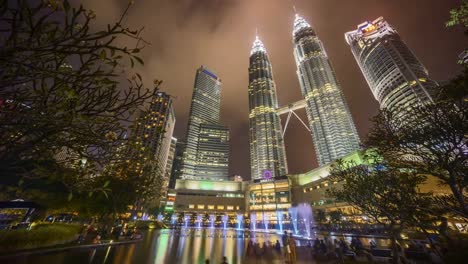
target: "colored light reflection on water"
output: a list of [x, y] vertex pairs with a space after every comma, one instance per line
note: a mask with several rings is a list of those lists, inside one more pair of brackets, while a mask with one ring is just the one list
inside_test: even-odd
[[[281, 241], [281, 237], [275, 233], [248, 232], [240, 231], [235, 229], [211, 228], [183, 228], [176, 230], [167, 229], [165, 230], [151, 230], [144, 233], [144, 237], [141, 242], [130, 244], [111, 247], [103, 247], [95, 249], [76, 249], [40, 255], [34, 255], [19, 257], [14, 259], [0, 260], [1, 263], [32, 263], [39, 264], [62, 263], [73, 264], [77, 263], [90, 264], [100, 263], [113, 264], [147, 263], [161, 264], [168, 263], [198, 263], [203, 264], [207, 258], [212, 263], [221, 263], [223, 255], [228, 258], [228, 263], [244, 263], [244, 257], [247, 244], [249, 239], [261, 244], [269, 241], [273, 243], [277, 240]], [[388, 244], [388, 241], [377, 240], [377, 245]], [[366, 245], [369, 239], [365, 239], [363, 244]]]

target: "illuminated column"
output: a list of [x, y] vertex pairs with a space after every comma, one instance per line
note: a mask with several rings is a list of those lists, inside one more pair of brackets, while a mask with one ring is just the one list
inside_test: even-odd
[[276, 110], [278, 106], [275, 83], [273, 79], [272, 68], [265, 48], [263, 44], [257, 36], [250, 53], [249, 76], [249, 85], [248, 89], [249, 99], [249, 108], [250, 112], [249, 117], [250, 148], [251, 162], [251, 180], [261, 179], [264, 173], [271, 174], [271, 177], [275, 177], [284, 176], [287, 172], [286, 156], [283, 139], [281, 133], [281, 122]]
[[302, 93], [306, 101], [306, 110], [319, 165], [324, 165], [348, 154], [355, 150], [359, 149], [359, 138], [351, 115], [330, 61], [321, 41], [317, 36], [313, 28], [301, 17], [296, 14], [293, 32], [294, 54], [297, 66], [297, 73]]

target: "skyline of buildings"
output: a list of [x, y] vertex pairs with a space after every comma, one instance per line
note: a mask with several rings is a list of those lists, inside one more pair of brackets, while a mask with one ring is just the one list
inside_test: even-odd
[[427, 102], [432, 102], [432, 95], [437, 86], [436, 82], [429, 78], [428, 71], [404, 42], [396, 30], [382, 17], [380, 17], [371, 22], [367, 21], [358, 25], [356, 30], [345, 33], [345, 38], [376, 100], [379, 102], [380, 108], [386, 108], [391, 111], [397, 110], [400, 114], [402, 109], [403, 110], [414, 105], [423, 104]]
[[[303, 96], [306, 103], [305, 107], [319, 166], [325, 165], [358, 149], [360, 141], [350, 112], [329, 58], [321, 41], [317, 36], [315, 31], [305, 19], [296, 14], [293, 29], [294, 55], [297, 67], [297, 74]], [[382, 17], [373, 21], [360, 24], [357, 30], [345, 33], [345, 37], [376, 99], [383, 106], [407, 105], [416, 100], [423, 101], [430, 100], [430, 90], [436, 87], [437, 83], [429, 79], [426, 69], [404, 43], [396, 31]], [[264, 178], [265, 173], [274, 178], [287, 175], [287, 162], [283, 138], [281, 121], [279, 117], [275, 83], [273, 77], [272, 66], [265, 47], [257, 35], [250, 52], [249, 65], [249, 130], [251, 173], [250, 177], [252, 181]], [[221, 80], [202, 65], [197, 71], [190, 111], [189, 123], [187, 131], [187, 144], [184, 154], [180, 178], [187, 179], [209, 179], [228, 180], [229, 148], [229, 131], [219, 124]], [[204, 122], [215, 125], [209, 127], [210, 134], [205, 130]], [[216, 153], [209, 151], [216, 148], [224, 150]], [[360, 61], [365, 52], [366, 61]], [[379, 83], [379, 87], [372, 87], [374, 83]]]
[[277, 112], [278, 104], [275, 81], [274, 83], [272, 68], [266, 49], [257, 35], [252, 47], [249, 59], [249, 84], [248, 88], [249, 102], [249, 130], [250, 152], [251, 176], [252, 180], [264, 178], [268, 173], [268, 176], [273, 178], [283, 176], [288, 172], [285, 148], [282, 133], [282, 127], [280, 118]]
[[[302, 17], [296, 14], [292, 29], [293, 53], [303, 100], [279, 107], [272, 65], [264, 44], [257, 35], [250, 51], [248, 72], [249, 132], [251, 175], [244, 178], [238, 175], [229, 177], [230, 130], [220, 122], [222, 82], [220, 78], [203, 65], [196, 70], [187, 129], [186, 138], [180, 141], [173, 137], [175, 121], [169, 118], [174, 115], [171, 101], [158, 93], [160, 98], [153, 101], [146, 116], [139, 118], [140, 126], [147, 130], [159, 125], [169, 129], [160, 130], [164, 135], [158, 160], [165, 169], [163, 188], [165, 195], [160, 204], [164, 206], [166, 211], [189, 216], [211, 214], [215, 217], [223, 216], [233, 218], [249, 214], [250, 220], [266, 229], [277, 226], [284, 221], [292, 221], [291, 215], [302, 203], [326, 210], [334, 210], [338, 207], [348, 211], [351, 207], [346, 204], [337, 204], [325, 195], [325, 190], [335, 183], [328, 179], [331, 162], [339, 158], [355, 161], [357, 165], [366, 163], [360, 151], [360, 142], [351, 114], [329, 57], [322, 42], [318, 37], [314, 28]], [[357, 30], [345, 34], [346, 40], [375, 97], [383, 107], [406, 107], [415, 102], [431, 101], [429, 91], [438, 85], [429, 78], [427, 71], [390, 25], [382, 18], [359, 25]], [[280, 116], [286, 110], [305, 108], [319, 166], [309, 171], [298, 173], [288, 173], [284, 134]], [[152, 138], [144, 129], [139, 137]], [[169, 101], [171, 107], [165, 111], [163, 106], [167, 106]], [[143, 139], [142, 147], [150, 146]], [[166, 116], [167, 120], [161, 121]]]

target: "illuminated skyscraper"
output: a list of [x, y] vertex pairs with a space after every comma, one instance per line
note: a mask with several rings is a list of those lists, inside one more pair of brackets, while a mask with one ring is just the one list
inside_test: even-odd
[[284, 176], [287, 172], [287, 167], [284, 144], [281, 132], [281, 122], [279, 116], [276, 111], [278, 107], [276, 88], [273, 78], [272, 68], [265, 48], [262, 42], [257, 36], [253, 44], [250, 55], [249, 78], [249, 85], [248, 89], [249, 99], [249, 108], [250, 112], [249, 117], [250, 148], [251, 176], [251, 180], [261, 179], [266, 172], [271, 177]]
[[381, 108], [386, 108], [391, 111], [408, 108], [413, 105], [432, 101], [431, 94], [437, 83], [430, 79], [427, 70], [406, 45], [400, 37], [396, 30], [381, 17], [371, 22], [365, 22], [359, 25], [356, 30], [345, 33], [345, 39], [350, 46], [353, 54], [375, 98], [379, 103]]
[[332, 66], [327, 54], [321, 41], [317, 36], [313, 28], [301, 17], [296, 15], [294, 23], [293, 33], [294, 53], [297, 66], [297, 72], [302, 93], [306, 101], [306, 110], [319, 165], [321, 166], [352, 152], [359, 149], [359, 138], [349, 110]]
[[152, 99], [148, 110], [141, 112], [139, 116], [135, 121], [135, 125], [132, 135], [134, 141], [139, 147], [141, 151], [137, 154], [143, 158], [144, 153], [146, 153], [145, 157], [148, 157], [156, 162], [156, 166], [161, 174], [165, 176], [167, 163], [167, 158], [169, 154], [171, 140], [175, 124], [175, 116], [172, 104], [172, 100], [170, 96], [163, 92], [158, 92]]
[[221, 126], [220, 119], [221, 80], [214, 74], [203, 66], [197, 69], [192, 97], [186, 140], [187, 141], [182, 163], [182, 179], [205, 179], [228, 180], [228, 174], [229, 138], [227, 128]]
[[169, 189], [174, 189], [176, 181], [176, 180], [180, 178], [182, 174], [181, 168], [183, 160], [183, 155], [185, 148], [186, 144], [185, 142], [177, 141], [175, 147], [174, 159], [173, 159], [171, 175], [169, 183]]
[[197, 149], [197, 159], [196, 176], [199, 178], [215, 180], [228, 180], [229, 154], [229, 130], [227, 127], [217, 124], [200, 124], [199, 141]]

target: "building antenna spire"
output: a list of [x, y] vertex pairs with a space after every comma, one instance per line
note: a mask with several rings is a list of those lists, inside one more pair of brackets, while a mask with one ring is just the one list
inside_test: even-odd
[[295, 5], [293, 5], [293, 9], [295, 14], [297, 14], [297, 11]]

